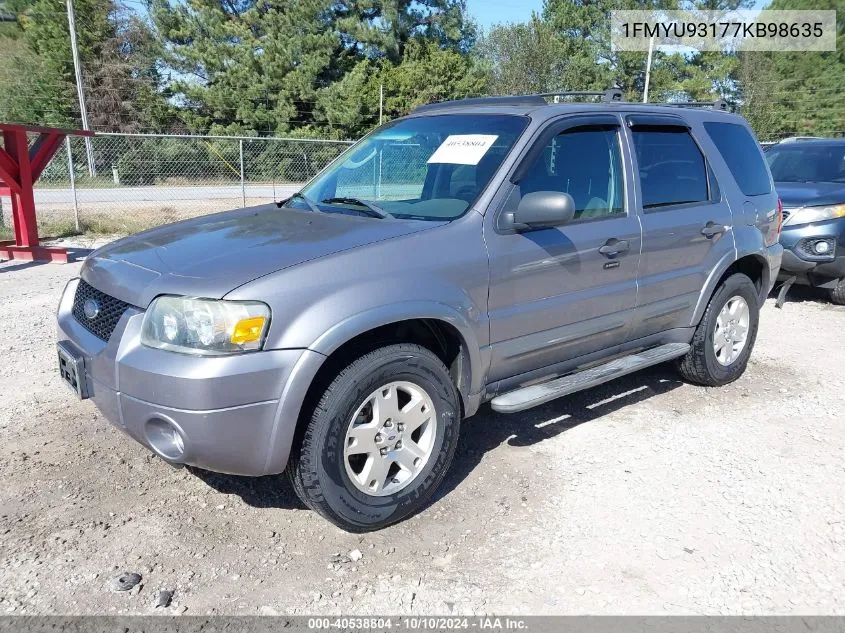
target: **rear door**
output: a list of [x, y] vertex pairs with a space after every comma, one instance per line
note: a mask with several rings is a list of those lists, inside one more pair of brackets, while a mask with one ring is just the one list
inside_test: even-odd
[[732, 214], [695, 135], [683, 118], [673, 115], [631, 114], [626, 116], [626, 133], [630, 139], [637, 178], [637, 207], [641, 217], [643, 238], [639, 272], [637, 308], [630, 339], [637, 339], [675, 328], [689, 327], [700, 293], [705, 286], [710, 272], [723, 260], [733, 257]]
[[[621, 118], [608, 114], [591, 116], [572, 116], [550, 124], [540, 135], [511, 176], [510, 190], [504, 205], [494, 214], [489, 212], [484, 232], [490, 258], [489, 316], [492, 351], [490, 382], [531, 372], [542, 372], [545, 367], [602, 350], [609, 350], [626, 340], [636, 300], [636, 281], [640, 247], [640, 224], [631, 207], [630, 164], [621, 141]], [[496, 219], [515, 209], [524, 194], [537, 191], [557, 191], [571, 194], [577, 210], [574, 221], [565, 226], [522, 232], [502, 230]]]
[[[774, 244], [778, 239], [779, 220], [778, 213], [778, 196], [775, 191], [773, 181], [760, 147], [747, 126], [739, 122], [705, 121], [701, 124], [717, 149], [733, 179], [737, 191], [731, 198], [743, 201], [743, 218], [736, 217], [737, 225], [741, 219], [748, 226], [754, 226], [762, 232], [766, 245]], [[738, 247], [743, 244], [741, 233], [736, 232], [735, 237]], [[723, 189], [727, 189], [732, 183], [722, 182]], [[756, 246], [756, 240], [751, 239], [751, 246]]]

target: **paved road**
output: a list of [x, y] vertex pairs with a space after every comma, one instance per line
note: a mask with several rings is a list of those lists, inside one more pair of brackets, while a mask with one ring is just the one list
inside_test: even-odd
[[[215, 185], [211, 186], [121, 187], [112, 188], [77, 189], [77, 199], [80, 204], [107, 202], [121, 203], [126, 202], [164, 202], [180, 200], [191, 201], [198, 201], [214, 199], [235, 200], [241, 199], [242, 193], [240, 185]], [[277, 199], [297, 191], [301, 184], [286, 184], [272, 185], [260, 184], [258, 185], [247, 185], [245, 189], [246, 197], [251, 199], [262, 198], [273, 200], [274, 192]], [[73, 204], [73, 195], [70, 189], [37, 188], [35, 192], [36, 205], [63, 204]]]

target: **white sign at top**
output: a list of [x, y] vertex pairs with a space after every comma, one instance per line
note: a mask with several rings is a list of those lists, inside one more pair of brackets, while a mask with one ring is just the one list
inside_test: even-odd
[[427, 161], [429, 163], [442, 163], [466, 165], [477, 165], [498, 137], [497, 135], [470, 134], [466, 135], [449, 135]]

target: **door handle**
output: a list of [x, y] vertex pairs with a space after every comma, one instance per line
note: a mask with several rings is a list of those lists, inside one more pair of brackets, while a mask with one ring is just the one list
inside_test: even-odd
[[602, 246], [598, 250], [601, 254], [611, 258], [628, 251], [630, 247], [628, 240], [619, 240], [615, 238], [611, 238]]
[[710, 221], [702, 228], [701, 233], [703, 235], [708, 239], [712, 239], [713, 237], [726, 231], [726, 227], [724, 225], [716, 223]]

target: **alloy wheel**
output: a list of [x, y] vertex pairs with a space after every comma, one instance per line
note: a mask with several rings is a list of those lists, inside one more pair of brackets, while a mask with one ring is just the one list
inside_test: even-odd
[[419, 385], [406, 381], [395, 381], [378, 388], [367, 397], [352, 417], [347, 430], [344, 442], [344, 464], [347, 476], [358, 490], [372, 496], [385, 496], [394, 494], [405, 488], [418, 476], [430, 459], [433, 451], [436, 434], [437, 416], [431, 397]]

